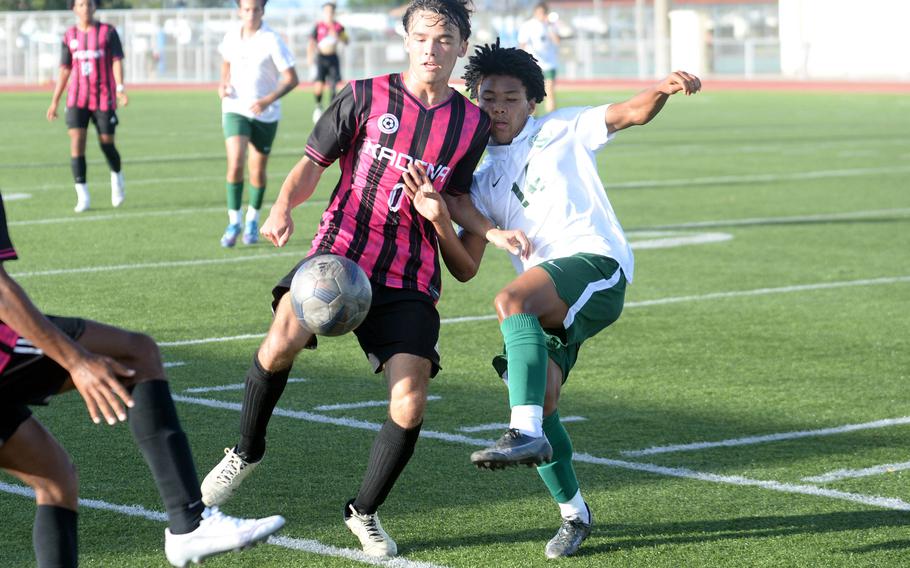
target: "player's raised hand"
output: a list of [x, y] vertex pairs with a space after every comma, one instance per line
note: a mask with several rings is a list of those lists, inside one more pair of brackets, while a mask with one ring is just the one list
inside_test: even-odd
[[118, 377], [132, 377], [136, 372], [108, 357], [87, 352], [77, 363], [68, 369], [75, 387], [85, 402], [92, 421], [97, 424], [103, 419], [111, 426], [128, 418], [124, 406], [133, 407], [133, 399]]
[[680, 91], [687, 95], [691, 95], [700, 91], [701, 87], [701, 82], [698, 77], [684, 71], [674, 71], [663, 80], [657, 89], [667, 95], [673, 95]]
[[507, 251], [512, 254], [524, 259], [528, 259], [532, 250], [532, 246], [525, 233], [521, 230], [492, 229], [487, 232], [486, 237], [488, 241], [499, 248]]
[[449, 211], [442, 197], [434, 188], [422, 165], [412, 162], [402, 176], [405, 186], [405, 191], [419, 214], [434, 223], [451, 222]]
[[260, 234], [269, 240], [277, 247], [282, 247], [287, 243], [294, 231], [294, 223], [289, 211], [281, 209], [277, 209], [273, 206], [265, 222], [260, 229]]

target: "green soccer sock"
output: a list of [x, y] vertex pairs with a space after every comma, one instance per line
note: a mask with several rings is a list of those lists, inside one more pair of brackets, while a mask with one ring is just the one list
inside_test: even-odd
[[241, 181], [239, 182], [226, 182], [227, 204], [229, 210], [235, 211], [240, 210], [244, 183]]
[[263, 187], [259, 188], [251, 185], [250, 187], [249, 206], [257, 211], [261, 209], [266, 189], [267, 188]]
[[502, 321], [501, 329], [506, 347], [510, 406], [529, 405], [543, 406], [546, 390], [548, 357], [545, 336], [537, 317], [532, 314], [520, 313], [511, 316]]
[[537, 467], [537, 471], [555, 500], [559, 503], [568, 503], [579, 492], [579, 485], [572, 461], [574, 449], [568, 433], [560, 421], [558, 410], [543, 419], [543, 431], [553, 449], [552, 461], [545, 465]]

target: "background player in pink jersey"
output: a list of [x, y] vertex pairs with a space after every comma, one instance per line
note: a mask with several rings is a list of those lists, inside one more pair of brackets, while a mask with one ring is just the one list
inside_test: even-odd
[[111, 171], [111, 203], [116, 208], [124, 202], [124, 185], [120, 155], [115, 146], [115, 130], [119, 122], [116, 112], [117, 100], [125, 107], [128, 103], [123, 81], [123, 50], [116, 28], [93, 19], [99, 0], [70, 0], [69, 4], [77, 19], [77, 23], [66, 31], [63, 38], [59, 77], [46, 115], [49, 122], [55, 119], [60, 98], [69, 81], [66, 108], [66, 122], [70, 139], [71, 166], [77, 195], [76, 213], [87, 210], [91, 204], [87, 186], [85, 151], [88, 121], [94, 122], [99, 137], [100, 145]]
[[[277, 246], [285, 246], [294, 231], [291, 210], [310, 198], [326, 167], [340, 159], [341, 176], [320, 224], [309, 255], [332, 253], [352, 258], [369, 276], [374, 290], [370, 313], [355, 334], [375, 372], [385, 371], [390, 397], [388, 417], [376, 437], [358, 494], [343, 506], [344, 521], [370, 556], [397, 555], [397, 546], [380, 525], [377, 512], [413, 454], [422, 424], [430, 379], [441, 369], [437, 345], [440, 321], [435, 302], [440, 293], [441, 272], [436, 231], [430, 222], [420, 217], [405, 196], [402, 175], [412, 161], [426, 164], [435, 190], [444, 193], [456, 222], [513, 253], [528, 242], [522, 233], [498, 230], [472, 206], [470, 195], [471, 176], [489, 138], [489, 119], [474, 105], [447, 84], [457, 59], [465, 54], [470, 33], [470, 9], [464, 0], [413, 0], [403, 16], [410, 65], [405, 73], [355, 81], [345, 87], [320, 119], [308, 141], [306, 153], [289, 174], [260, 232]], [[241, 416], [240, 440], [202, 482], [203, 499], [208, 505], [225, 502], [264, 456], [267, 424], [286, 384], [295, 356], [306, 347], [315, 348], [317, 338], [297, 322], [287, 293], [295, 268], [273, 290], [275, 318], [248, 371]]]
[[322, 17], [314, 28], [308, 43], [307, 52], [307, 60], [314, 73], [314, 95], [316, 106], [313, 113], [313, 119], [314, 123], [318, 121], [323, 112], [322, 102], [324, 88], [328, 87], [330, 102], [335, 98], [338, 84], [341, 80], [340, 63], [338, 52], [341, 43], [347, 43], [347, 34], [343, 26], [335, 20], [336, 5], [332, 2], [328, 2], [322, 5]]
[[33, 531], [33, 543], [39, 568], [74, 568], [78, 565], [77, 528], [78, 480], [74, 465], [62, 445], [32, 415], [29, 405], [46, 405], [53, 396], [76, 389], [85, 401], [92, 421], [112, 425], [128, 420], [133, 436], [149, 467], [167, 512], [169, 525], [165, 532], [165, 553], [169, 562], [177, 567], [216, 554], [244, 548], [261, 541], [282, 527], [285, 521], [280, 515], [256, 520], [234, 519], [202, 505], [195, 467], [188, 440], [182, 430], [168, 386], [157, 345], [148, 336], [80, 318], [45, 316], [34, 306], [22, 288], [6, 273], [3, 263], [18, 259], [8, 233], [4, 207], [0, 196], [0, 467], [33, 488], [37, 507]]

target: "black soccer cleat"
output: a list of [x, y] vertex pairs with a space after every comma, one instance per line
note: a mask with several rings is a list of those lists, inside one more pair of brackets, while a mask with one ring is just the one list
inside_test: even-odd
[[538, 466], [544, 463], [549, 463], [552, 459], [552, 447], [545, 436], [534, 437], [523, 434], [517, 429], [509, 428], [492, 447], [476, 451], [471, 454], [471, 462], [479, 468], [498, 469], [517, 465]]
[[589, 518], [589, 522], [585, 523], [579, 518], [575, 517], [564, 519], [561, 526], [554, 537], [548, 542], [545, 548], [545, 554], [548, 559], [555, 559], [570, 556], [576, 553], [582, 543], [591, 533], [593, 522], [593, 516], [587, 504], [585, 504]]

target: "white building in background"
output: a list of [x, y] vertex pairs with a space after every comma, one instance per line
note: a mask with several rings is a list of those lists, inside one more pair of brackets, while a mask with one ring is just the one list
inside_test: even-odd
[[780, 55], [781, 73], [785, 76], [804, 79], [896, 80], [910, 80], [910, 34], [906, 31], [910, 20], [910, 0], [779, 0]]

